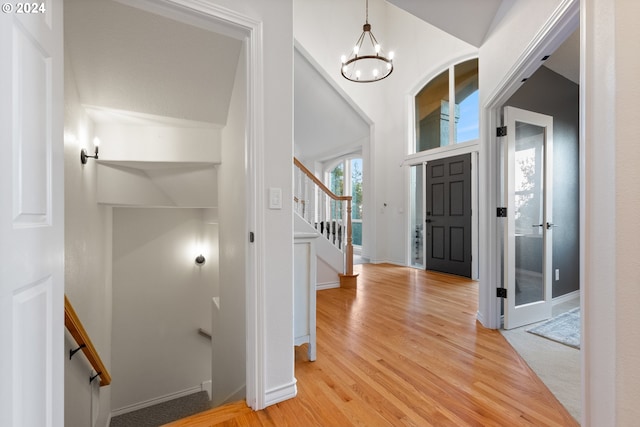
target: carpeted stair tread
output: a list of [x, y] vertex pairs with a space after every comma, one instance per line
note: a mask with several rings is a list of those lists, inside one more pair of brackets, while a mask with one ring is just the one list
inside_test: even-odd
[[178, 420], [165, 425], [162, 427], [213, 427], [217, 425], [242, 416], [253, 411], [252, 409], [246, 405], [245, 401], [239, 401], [227, 404]]
[[110, 420], [110, 427], [157, 427], [189, 416], [207, 410], [211, 408], [211, 403], [207, 391], [202, 391], [148, 407], [114, 417]]

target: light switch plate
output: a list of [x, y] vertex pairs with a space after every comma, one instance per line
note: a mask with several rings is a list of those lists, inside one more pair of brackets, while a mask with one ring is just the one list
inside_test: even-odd
[[269, 208], [272, 209], [282, 209], [282, 190], [281, 188], [277, 188], [271, 187], [273, 188], [269, 188]]

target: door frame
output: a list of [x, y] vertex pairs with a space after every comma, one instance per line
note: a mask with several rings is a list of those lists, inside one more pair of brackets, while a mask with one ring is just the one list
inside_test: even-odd
[[502, 124], [502, 109], [510, 98], [519, 88], [525, 79], [541, 66], [539, 59], [549, 52], [555, 51], [580, 24], [580, 5], [579, 1], [565, 0], [555, 13], [506, 75], [502, 82], [488, 97], [481, 109], [481, 119], [484, 124], [481, 165], [482, 171], [478, 185], [486, 191], [479, 202], [480, 212], [480, 247], [483, 258], [480, 268], [479, 286], [478, 319], [486, 328], [499, 329], [501, 324], [501, 300], [496, 297], [496, 289], [502, 281], [501, 227], [496, 216], [496, 209], [499, 205], [500, 179], [499, 167], [500, 157], [499, 143], [497, 143], [496, 128]]
[[[472, 216], [471, 222], [472, 256], [471, 279], [475, 280], [479, 280], [479, 214], [479, 199], [478, 195], [479, 183], [479, 161], [478, 140], [473, 142], [456, 145], [433, 150], [425, 151], [412, 156], [405, 164], [407, 166], [405, 176], [406, 184], [406, 188], [412, 191], [410, 184], [411, 178], [411, 166], [415, 166], [422, 165], [423, 173], [423, 192], [425, 191], [424, 185], [426, 178], [426, 163], [438, 160], [465, 154], [471, 154], [471, 194]], [[411, 229], [410, 221], [407, 221], [405, 234], [406, 238], [406, 265], [411, 265], [412, 243], [412, 236], [415, 231]], [[426, 199], [423, 194], [422, 201], [422, 212], [423, 218], [426, 218]], [[407, 212], [411, 212], [411, 194], [407, 199]], [[426, 260], [426, 248], [423, 248], [425, 259], [424, 268], [427, 269]], [[425, 242], [425, 227], [423, 227], [422, 236], [422, 241]]]
[[[246, 203], [247, 214], [246, 235], [251, 231], [262, 237], [266, 234], [264, 212], [257, 207], [264, 206], [264, 196], [262, 191], [258, 191], [258, 184], [264, 182], [264, 94], [263, 23], [258, 20], [212, 3], [204, 3], [198, 0], [115, 0], [130, 6], [225, 35], [241, 41], [245, 44], [247, 70], [246, 129]], [[248, 244], [245, 256], [246, 292], [245, 312], [246, 320], [246, 402], [253, 410], [260, 410], [274, 402], [279, 396], [269, 396], [266, 387], [266, 332], [263, 326], [266, 322], [265, 279], [266, 275], [264, 258], [265, 248], [262, 238], [258, 243]]]
[[[449, 160], [455, 157], [469, 156], [468, 159], [471, 170], [469, 172], [469, 201], [471, 213], [471, 217], [469, 221], [471, 246], [470, 248], [471, 252], [470, 269], [470, 278], [474, 278], [473, 248], [476, 246], [473, 242], [474, 219], [478, 216], [473, 214], [475, 197], [474, 199], [474, 182], [473, 175], [477, 167], [474, 167], [474, 153], [465, 153], [441, 158], [440, 160]], [[429, 188], [428, 187], [429, 174], [427, 173], [429, 164], [437, 161], [436, 159], [423, 163], [423, 217], [426, 224], [428, 216], [434, 216], [427, 213], [427, 206], [429, 203], [429, 199], [427, 196]], [[423, 248], [425, 269], [429, 271], [429, 256], [426, 255], [430, 253], [428, 246], [428, 239], [424, 237], [429, 226], [425, 225], [422, 232], [423, 236]], [[431, 231], [433, 235], [433, 226], [431, 226]], [[449, 245], [451, 244], [449, 237]], [[450, 191], [448, 191], [449, 195], [450, 198]], [[434, 210], [432, 205], [431, 210]], [[443, 271], [441, 270], [433, 270], [436, 271]], [[465, 197], [465, 204], [467, 199]]]
[[[552, 254], [552, 232], [548, 225], [552, 223], [552, 217], [553, 209], [552, 205], [553, 145], [553, 117], [548, 115], [509, 106], [505, 106], [503, 110], [503, 125], [507, 127], [507, 137], [503, 138], [502, 145], [504, 152], [502, 172], [502, 180], [504, 187], [504, 195], [503, 206], [507, 207], [507, 219], [503, 221], [504, 231], [504, 286], [507, 290], [506, 304], [504, 306], [504, 329], [510, 329], [548, 319], [552, 316], [552, 283], [551, 272], [553, 259]], [[543, 297], [542, 301], [536, 301], [518, 306], [515, 301], [516, 297], [516, 254], [515, 205], [513, 184], [515, 168], [516, 136], [516, 122], [532, 124], [545, 129], [544, 145], [542, 156], [543, 160], [542, 179], [542, 194], [543, 217], [540, 225], [543, 239], [542, 248], [543, 255], [542, 264]]]

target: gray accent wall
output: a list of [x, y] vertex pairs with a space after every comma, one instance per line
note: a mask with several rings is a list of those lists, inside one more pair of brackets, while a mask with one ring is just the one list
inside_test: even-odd
[[[553, 151], [553, 221], [557, 226], [553, 231], [553, 298], [558, 297], [579, 289], [579, 85], [543, 66], [534, 73], [508, 101], [507, 105], [552, 116], [554, 120]], [[555, 269], [559, 269], [559, 280], [555, 280]]]

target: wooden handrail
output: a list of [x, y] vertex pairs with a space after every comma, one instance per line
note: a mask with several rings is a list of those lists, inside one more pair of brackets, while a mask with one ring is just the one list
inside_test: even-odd
[[[347, 201], [346, 216], [346, 244], [344, 249], [346, 266], [345, 264], [345, 274], [340, 274], [341, 282], [341, 286], [350, 287], [356, 287], [356, 275], [353, 274], [353, 257], [352, 220], [351, 216], [352, 212], [352, 196], [340, 196], [336, 195], [295, 157], [293, 159], [295, 165], [329, 197], [337, 201]], [[294, 195], [294, 199], [298, 202], [297, 198]]]
[[100, 387], [111, 384], [111, 378], [105, 366], [99, 356], [88, 335], [66, 295], [65, 296], [65, 325], [76, 342], [81, 348], [86, 357], [93, 368], [100, 377]]
[[351, 201], [353, 197], [349, 196], [340, 196], [336, 195], [329, 189], [310, 171], [296, 158], [294, 156], [294, 164], [304, 172], [306, 176], [310, 178], [317, 186], [321, 188], [321, 190], [334, 200], [345, 201]]

